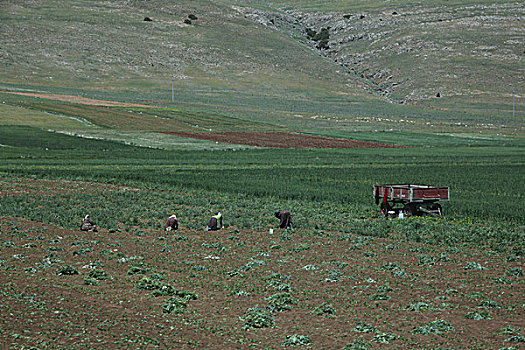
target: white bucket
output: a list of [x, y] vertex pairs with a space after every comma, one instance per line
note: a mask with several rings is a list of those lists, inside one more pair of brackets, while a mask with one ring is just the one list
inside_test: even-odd
[[269, 229], [269, 234], [273, 234], [274, 229], [273, 231], [273, 229]]

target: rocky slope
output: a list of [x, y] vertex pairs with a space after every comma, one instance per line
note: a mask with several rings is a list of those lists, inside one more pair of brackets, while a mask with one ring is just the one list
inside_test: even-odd
[[482, 5], [465, 4], [463, 6], [415, 6], [396, 9], [319, 13], [290, 10], [280, 12], [256, 10], [243, 8], [245, 16], [265, 25], [288, 33], [356, 75], [370, 90], [396, 102], [407, 103], [431, 99], [456, 97], [482, 100], [488, 96], [495, 100], [506, 99], [512, 90], [524, 91], [524, 46], [525, 28], [521, 22], [525, 14], [525, 7], [516, 2]]

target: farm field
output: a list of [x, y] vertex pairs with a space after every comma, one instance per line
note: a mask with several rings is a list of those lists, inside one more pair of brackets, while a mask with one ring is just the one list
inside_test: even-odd
[[[0, 170], [1, 241], [2, 309], [2, 347], [71, 348], [115, 347], [168, 348], [277, 348], [300, 344], [316, 348], [443, 348], [460, 349], [519, 348], [523, 339], [523, 255], [524, 229], [522, 195], [513, 191], [523, 171], [522, 147], [498, 146], [466, 146], [443, 148], [351, 149], [329, 150], [260, 149], [201, 151], [171, 151], [138, 147], [111, 141], [80, 138], [23, 126], [2, 126], [0, 132], [3, 148]], [[383, 219], [374, 203], [371, 186], [378, 182], [395, 182], [403, 180], [450, 185], [453, 201], [444, 204], [444, 218]], [[285, 207], [293, 211], [294, 229], [269, 231], [277, 224], [272, 212]], [[219, 209], [225, 214], [225, 230], [205, 233], [206, 220]], [[79, 220], [88, 212], [102, 229], [97, 233], [79, 232]], [[163, 233], [164, 220], [173, 212], [181, 219], [177, 232]], [[507, 181], [494, 182], [504, 168]]]
[[[525, 210], [524, 16], [525, 6], [510, 0], [363, 1], [343, 0], [177, 0], [132, 1], [90, 0], [19, 0], [0, 2], [0, 265], [0, 349], [339, 349], [512, 350], [525, 348], [525, 288], [524, 284]], [[372, 191], [374, 184], [408, 183], [450, 187], [450, 202], [442, 202], [444, 216], [383, 217]], [[210, 217], [219, 210], [224, 214], [224, 229], [212, 232], [204, 231]], [[294, 229], [280, 229], [274, 211], [290, 209]], [[87, 213], [96, 221], [99, 232], [80, 232], [80, 222]], [[179, 229], [167, 232], [162, 228], [172, 213], [179, 217]]]
[[[381, 218], [369, 218], [367, 226], [361, 227], [349, 217], [317, 224], [297, 215], [295, 230], [277, 230], [270, 236], [273, 206], [250, 199], [212, 197], [211, 204], [204, 192], [157, 190], [96, 182], [9, 177], [2, 177], [1, 202], [22, 211], [19, 215], [6, 215], [1, 219], [2, 245], [2, 331], [3, 346], [48, 348], [133, 347], [224, 348], [278, 348], [288, 344], [309, 344], [315, 348], [341, 348], [362, 343], [371, 348], [435, 348], [483, 349], [515, 346], [522, 342], [523, 288], [522, 242], [509, 241], [492, 249], [480, 243], [468, 244], [460, 241], [434, 245], [430, 237], [403, 235], [407, 226], [441, 225], [445, 223], [416, 219], [394, 224], [387, 230], [372, 226]], [[230, 208], [224, 209], [227, 229], [217, 232], [204, 232], [208, 206], [221, 207], [229, 202]], [[80, 232], [73, 221], [56, 224], [61, 221], [80, 217], [88, 209], [103, 228], [97, 233]], [[176, 232], [164, 233], [161, 226], [171, 209], [181, 217], [181, 228]], [[326, 211], [321, 205], [310, 210]], [[19, 322], [9, 322], [14, 316]]]

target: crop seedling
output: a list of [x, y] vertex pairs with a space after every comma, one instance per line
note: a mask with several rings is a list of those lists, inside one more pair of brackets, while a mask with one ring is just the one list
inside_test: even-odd
[[342, 273], [340, 270], [332, 269], [328, 271], [328, 277], [323, 281], [328, 282], [339, 282], [341, 278], [342, 274]]
[[478, 311], [476, 311], [468, 312], [465, 316], [465, 318], [475, 320], [490, 320], [491, 318], [490, 314], [485, 310]]
[[497, 308], [501, 308], [501, 307], [497, 302], [490, 300], [485, 300], [481, 302], [480, 302], [479, 306], [482, 307], [488, 307]]
[[312, 342], [309, 336], [299, 335], [296, 334], [292, 335], [286, 336], [286, 340], [281, 345], [286, 347], [289, 346], [297, 346], [308, 345]]
[[424, 326], [416, 327], [410, 332], [413, 334], [420, 334], [424, 335], [429, 334], [441, 334], [450, 332], [455, 330], [455, 327], [451, 326], [449, 322], [448, 321], [440, 320], [436, 320], [431, 322], [430, 322]]
[[392, 341], [393, 341], [398, 338], [394, 334], [387, 332], [389, 333], [381, 333], [374, 336], [371, 341], [383, 344], [388, 344]]
[[164, 302], [163, 309], [162, 309], [164, 313], [173, 314], [171, 313], [177, 314], [181, 314], [185, 312], [188, 306], [186, 298], [177, 297], [173, 297], [168, 299]]
[[525, 337], [524, 337], [520, 335], [515, 335], [510, 337], [506, 339], [505, 338], [505, 342], [523, 343], [525, 343]]
[[511, 277], [522, 277], [523, 275], [523, 269], [519, 267], [515, 267], [510, 269], [506, 272], [506, 276]]
[[296, 304], [291, 294], [287, 292], [281, 292], [273, 295], [265, 299], [268, 301], [267, 309], [273, 312], [277, 311], [278, 312], [287, 310], [291, 310], [292, 305]]
[[318, 306], [312, 311], [309, 313], [316, 315], [328, 317], [332, 317], [335, 316], [335, 309], [331, 304], [327, 302], [323, 302], [322, 304]]
[[521, 333], [521, 329], [516, 328], [512, 325], [509, 325], [499, 330], [498, 333], [504, 335], [518, 335]]
[[275, 321], [273, 317], [268, 310], [262, 309], [256, 306], [251, 308], [246, 311], [245, 315], [239, 318], [239, 320], [245, 322], [243, 328], [247, 329], [252, 328], [263, 328], [274, 327]]
[[377, 330], [373, 325], [365, 323], [360, 322], [356, 324], [356, 325], [353, 329], [353, 331], [363, 333], [373, 333], [377, 332]]
[[484, 270], [487, 269], [480, 264], [476, 262], [468, 262], [464, 268], [466, 270]]
[[57, 267], [56, 274], [59, 275], [74, 275], [79, 274], [78, 270], [74, 267], [70, 265], [63, 265], [58, 268]]
[[369, 350], [370, 348], [363, 339], [355, 339], [353, 343], [350, 343], [344, 346], [343, 350]]

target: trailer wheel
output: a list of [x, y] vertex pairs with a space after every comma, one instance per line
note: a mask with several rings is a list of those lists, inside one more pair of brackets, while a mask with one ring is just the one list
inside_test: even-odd
[[415, 215], [417, 211], [416, 205], [413, 203], [408, 203], [404, 206], [403, 211], [403, 212], [406, 217], [410, 217]]
[[443, 215], [442, 206], [438, 203], [434, 203], [431, 208], [433, 211], [437, 212], [437, 216], [441, 216]]

